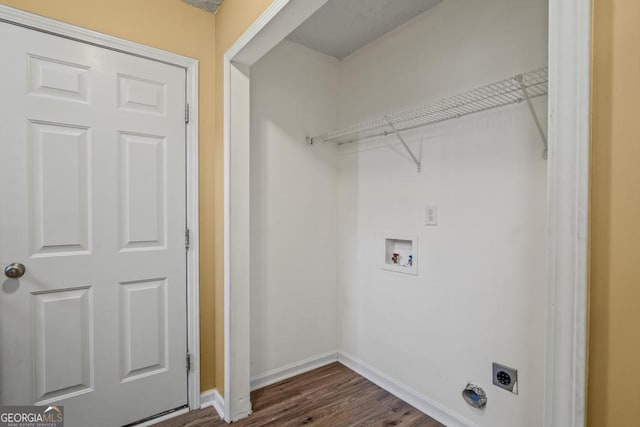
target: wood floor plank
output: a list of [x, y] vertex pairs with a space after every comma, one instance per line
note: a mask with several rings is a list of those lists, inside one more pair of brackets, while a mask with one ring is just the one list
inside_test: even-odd
[[[261, 427], [266, 426], [283, 427], [306, 426], [333, 427], [370, 427], [379, 426], [444, 427], [441, 424], [342, 365], [336, 362], [252, 392], [251, 396], [253, 411], [252, 415], [231, 425], [235, 427]], [[210, 407], [199, 410], [159, 423], [154, 427], [219, 427], [228, 426], [218, 416], [214, 409]]]

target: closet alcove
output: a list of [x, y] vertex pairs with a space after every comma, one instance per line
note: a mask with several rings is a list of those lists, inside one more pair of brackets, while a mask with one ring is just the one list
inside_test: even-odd
[[[422, 399], [424, 411], [449, 425], [502, 426], [542, 426], [545, 330], [546, 158], [548, 0], [392, 0], [331, 0], [250, 68], [250, 308], [251, 387], [258, 388], [304, 370], [337, 360], [359, 372], [369, 372]], [[492, 385], [492, 362], [518, 369], [518, 395]], [[414, 255], [415, 274], [403, 274], [403, 267], [385, 268], [395, 240], [405, 255]], [[471, 408], [460, 395], [470, 381], [486, 390], [488, 402], [482, 409]], [[429, 218], [429, 208], [436, 208], [437, 219]]]

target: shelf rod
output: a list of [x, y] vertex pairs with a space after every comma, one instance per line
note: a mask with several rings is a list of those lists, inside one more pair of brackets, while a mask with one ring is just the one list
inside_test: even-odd
[[543, 157], [546, 160], [548, 157], [548, 141], [538, 117], [534, 108], [531, 101], [531, 98], [523, 81], [523, 76], [521, 75], [516, 76], [516, 81], [518, 82], [523, 93], [523, 96], [526, 101], [531, 114], [543, 143], [544, 146]]
[[[312, 137], [307, 137], [307, 144], [313, 144], [319, 142], [334, 142], [340, 145], [357, 141], [386, 136], [395, 133], [407, 131], [490, 110], [521, 102], [525, 100], [545, 148], [544, 158], [546, 158], [548, 145], [544, 130], [530, 100], [537, 97], [547, 95], [548, 74], [546, 67], [514, 76], [501, 81], [495, 82], [449, 98], [445, 98], [431, 104], [366, 121], [348, 127]], [[410, 149], [402, 137], [398, 137], [417, 166], [420, 166], [420, 161]]]
[[411, 157], [415, 163], [417, 167], [417, 172], [421, 172], [421, 163], [418, 159], [414, 154], [408, 145], [398, 131], [391, 120], [387, 119], [387, 121], [389, 125], [392, 129], [397, 138], [398, 138]]
[[[522, 98], [517, 101], [513, 101], [507, 104], [498, 104], [464, 113], [461, 113], [454, 116], [447, 116], [427, 122], [402, 128], [403, 133], [404, 132], [421, 128], [452, 120], [462, 118], [471, 115], [499, 108], [522, 101]], [[341, 145], [358, 141], [381, 137], [385, 137], [394, 133], [393, 131], [385, 130], [385, 131], [369, 135], [364, 137], [360, 137], [338, 143], [336, 144]], [[330, 142], [334, 139], [344, 137], [341, 134], [340, 136], [328, 138], [319, 138], [324, 142]], [[316, 141], [317, 137], [312, 138], [310, 137], [306, 137], [307, 141], [312, 144]], [[536, 95], [530, 97], [535, 98], [544, 95], [542, 94], [538, 94]]]

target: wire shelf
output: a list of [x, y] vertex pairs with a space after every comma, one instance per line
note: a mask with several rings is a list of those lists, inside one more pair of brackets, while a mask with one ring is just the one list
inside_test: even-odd
[[[312, 137], [308, 137], [307, 141], [311, 144], [318, 142], [333, 142], [340, 145], [346, 143], [392, 134], [410, 130], [517, 103], [548, 94], [548, 67], [538, 69], [524, 73], [493, 83], [429, 104], [366, 121], [341, 129], [336, 130]], [[542, 137], [542, 129], [538, 126]]]

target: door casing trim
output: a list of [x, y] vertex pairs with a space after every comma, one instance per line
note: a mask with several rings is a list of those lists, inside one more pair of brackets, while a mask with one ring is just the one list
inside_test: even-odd
[[199, 267], [198, 172], [198, 60], [84, 28], [9, 7], [0, 4], [0, 22], [4, 22], [107, 49], [183, 68], [186, 72], [186, 99], [190, 109], [190, 117], [186, 129], [186, 167], [187, 171], [186, 210], [187, 227], [190, 231], [190, 245], [187, 255], [187, 333], [188, 350], [191, 356], [191, 369], [188, 373], [188, 401], [190, 410], [200, 408], [200, 348], [199, 325]]

